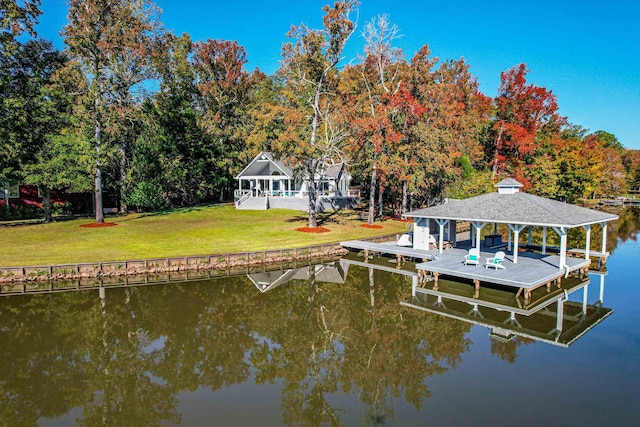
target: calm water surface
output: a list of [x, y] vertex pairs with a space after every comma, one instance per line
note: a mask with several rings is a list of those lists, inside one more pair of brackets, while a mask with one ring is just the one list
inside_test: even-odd
[[[593, 303], [600, 299], [600, 276], [591, 275], [588, 293], [589, 307], [611, 308], [614, 312], [566, 347], [517, 336], [508, 341], [490, 336], [489, 328], [400, 305], [411, 300], [411, 278], [344, 263], [208, 281], [106, 290], [102, 300], [97, 290], [0, 298], [0, 426], [36, 425], [135, 426], [170, 425], [201, 426], [366, 425], [638, 425], [640, 418], [640, 283], [638, 279], [640, 252], [637, 229], [630, 230], [609, 258], [602, 305]], [[584, 294], [580, 290], [569, 298], [582, 304]]]

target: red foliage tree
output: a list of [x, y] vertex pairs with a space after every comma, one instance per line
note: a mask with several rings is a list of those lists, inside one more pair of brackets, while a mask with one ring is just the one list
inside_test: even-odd
[[551, 91], [533, 84], [527, 84], [526, 76], [530, 70], [526, 68], [526, 64], [520, 64], [502, 73], [498, 96], [495, 100], [495, 119], [493, 127], [496, 136], [495, 141], [493, 161], [493, 169], [494, 179], [496, 174], [503, 172], [513, 175], [515, 174], [527, 184], [522, 171], [518, 171], [526, 160], [533, 155], [537, 147], [539, 135], [558, 133], [567, 120], [558, 114], [557, 98]]

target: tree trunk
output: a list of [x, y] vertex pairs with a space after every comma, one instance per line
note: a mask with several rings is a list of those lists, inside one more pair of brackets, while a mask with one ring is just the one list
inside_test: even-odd
[[377, 160], [377, 153], [374, 154], [372, 173], [370, 184], [369, 204], [368, 221], [368, 225], [373, 225], [375, 216], [375, 197], [377, 185], [377, 168], [376, 164]]
[[403, 181], [402, 186], [402, 200], [401, 211], [401, 215], [407, 212], [408, 198], [408, 185], [406, 181]]
[[503, 132], [503, 124], [501, 121], [500, 128], [496, 141], [496, 146], [494, 155], [494, 159], [492, 173], [492, 181], [496, 180], [497, 171], [498, 167], [498, 162], [499, 150], [501, 146], [501, 140]]
[[126, 143], [123, 143], [119, 150], [121, 158], [120, 159], [120, 172], [119, 195], [120, 207], [119, 212], [122, 214], [126, 214], [128, 211], [128, 207], [125, 201], [124, 194], [125, 190], [126, 176]]
[[95, 208], [95, 218], [97, 223], [104, 223], [103, 199], [102, 194], [102, 171], [100, 167], [96, 165], [94, 181], [95, 186], [94, 190]]
[[44, 185], [40, 185], [39, 188], [42, 195], [44, 212], [45, 215], [44, 220], [46, 224], [52, 222], [51, 204], [50, 197], [50, 189]]
[[309, 210], [308, 227], [313, 228], [317, 226], [316, 217], [316, 199], [317, 197], [315, 185], [315, 174], [316, 164], [317, 160], [312, 159], [307, 162], [307, 172], [309, 176], [308, 181], [308, 190]]
[[378, 196], [378, 200], [379, 216], [382, 220], [383, 216], [383, 201], [384, 187], [381, 186], [379, 190]]
[[100, 162], [100, 152], [101, 144], [102, 126], [99, 108], [99, 98], [96, 98], [94, 102], [95, 113], [95, 147], [96, 151], [94, 184], [95, 184], [94, 194], [95, 204], [95, 215], [96, 223], [104, 223], [103, 201], [102, 186], [102, 172]]

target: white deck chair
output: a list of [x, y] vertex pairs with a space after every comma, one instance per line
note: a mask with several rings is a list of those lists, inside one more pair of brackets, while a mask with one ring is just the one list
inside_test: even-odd
[[475, 248], [471, 248], [468, 253], [465, 257], [464, 262], [467, 265], [479, 265], [480, 257], [480, 253], [479, 249]]
[[501, 251], [497, 251], [493, 258], [488, 258], [486, 261], [485, 268], [492, 267], [496, 269], [496, 271], [499, 267], [501, 269], [505, 269], [505, 267], [502, 263], [502, 260], [503, 262], [505, 256], [505, 252]]

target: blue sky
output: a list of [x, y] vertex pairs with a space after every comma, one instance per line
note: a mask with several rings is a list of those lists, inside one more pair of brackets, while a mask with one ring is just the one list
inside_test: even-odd
[[[528, 81], [551, 90], [557, 95], [561, 114], [568, 116], [570, 122], [585, 127], [591, 131], [602, 130], [612, 133], [628, 148], [640, 149], [640, 2], [631, 0], [541, 0], [505, 1], [459, 0], [454, 2], [423, 0], [362, 0], [359, 10], [357, 32], [350, 41], [345, 57], [345, 63], [355, 58], [362, 48], [361, 30], [366, 22], [380, 14], [387, 14], [403, 35], [396, 43], [409, 59], [424, 44], [429, 44], [433, 55], [443, 59], [466, 59], [486, 95], [495, 97], [500, 80], [500, 72], [524, 62], [530, 70]], [[162, 19], [165, 27], [177, 33], [189, 32], [193, 40], [218, 39], [236, 40], [247, 50], [250, 70], [257, 66], [269, 75], [277, 69], [282, 44], [291, 25], [304, 23], [313, 28], [322, 26], [322, 7], [333, 0], [250, 0], [244, 1], [156, 0], [156, 4], [163, 10]], [[53, 39], [59, 48], [64, 47], [58, 33], [66, 21], [66, 2], [62, 0], [42, 0], [42, 14], [38, 30], [41, 37]]]

